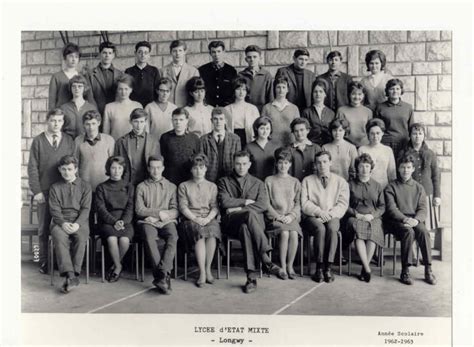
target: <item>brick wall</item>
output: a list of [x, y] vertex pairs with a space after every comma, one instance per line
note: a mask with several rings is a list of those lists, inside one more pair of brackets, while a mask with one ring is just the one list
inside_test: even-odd
[[[331, 48], [340, 50], [344, 58], [343, 70], [354, 76], [363, 77], [366, 73], [364, 59], [366, 52], [372, 49], [380, 49], [387, 55], [387, 68], [405, 83], [405, 94], [403, 99], [414, 106], [416, 120], [424, 122], [428, 126], [427, 141], [430, 147], [438, 154], [440, 165], [443, 171], [444, 191], [449, 190], [451, 163], [451, 31], [155, 31], [149, 32], [109, 31], [109, 40], [118, 45], [118, 52], [114, 65], [122, 70], [134, 64], [134, 44], [141, 40], [148, 40], [152, 45], [152, 53], [151, 64], [160, 67], [170, 63], [169, 44], [171, 40], [178, 39], [186, 40], [188, 47], [187, 62], [193, 65], [198, 66], [211, 61], [206, 48], [209, 41], [217, 38], [225, 42], [228, 51], [227, 61], [239, 70], [245, 66], [243, 49], [250, 44], [257, 44], [264, 50], [263, 57], [264, 65], [273, 75], [280, 66], [291, 63], [294, 49], [298, 47], [308, 47], [311, 56], [308, 68], [319, 74], [326, 71], [325, 57]], [[27, 172], [26, 167], [32, 138], [44, 130], [44, 124], [47, 108], [48, 86], [51, 75], [61, 69], [61, 52], [63, 42], [58, 31], [22, 31], [22, 50], [21, 57], [22, 75], [21, 79], [22, 111], [22, 199], [26, 199], [28, 192]], [[70, 41], [80, 45], [83, 53], [95, 53], [100, 40], [99, 31], [68, 31]], [[99, 60], [95, 58], [81, 59], [81, 68], [95, 66]]]

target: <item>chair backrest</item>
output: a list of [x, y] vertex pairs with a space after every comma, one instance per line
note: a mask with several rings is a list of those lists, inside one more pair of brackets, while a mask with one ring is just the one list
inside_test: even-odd
[[29, 224], [34, 224], [33, 221], [33, 216], [34, 212], [37, 212], [37, 204], [36, 206], [34, 199], [34, 197], [33, 194], [30, 198], [30, 202], [28, 207], [29, 209]]

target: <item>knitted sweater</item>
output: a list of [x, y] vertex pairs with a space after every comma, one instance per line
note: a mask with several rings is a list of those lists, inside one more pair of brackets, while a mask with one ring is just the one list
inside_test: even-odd
[[272, 220], [276, 218], [280, 215], [284, 215], [291, 214], [295, 220], [299, 222], [301, 217], [301, 184], [299, 180], [291, 176], [285, 177], [281, 177], [277, 175], [273, 175], [265, 178], [265, 185], [269, 198], [270, 203], [266, 214], [269, 219]]
[[142, 109], [142, 105], [138, 102], [132, 100], [124, 102], [114, 102], [106, 104], [103, 117], [103, 132], [112, 136], [116, 140], [131, 131], [132, 127], [130, 123], [130, 115], [133, 110], [137, 108]]

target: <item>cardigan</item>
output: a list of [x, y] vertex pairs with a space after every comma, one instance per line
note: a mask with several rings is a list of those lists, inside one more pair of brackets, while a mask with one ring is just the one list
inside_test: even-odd
[[104, 115], [105, 104], [115, 101], [116, 85], [117, 81], [123, 74], [123, 72], [117, 69], [113, 65], [109, 68], [112, 70], [114, 83], [113, 87], [109, 89], [106, 88], [106, 82], [101, 67], [100, 63], [85, 76], [88, 81], [91, 88], [93, 97], [98, 110], [101, 115]]
[[373, 118], [373, 113], [371, 109], [362, 105], [356, 107], [348, 105], [340, 107], [337, 111], [337, 118], [342, 119], [346, 119], [350, 127], [350, 131], [346, 136], [349, 141], [357, 147], [364, 145], [368, 145], [369, 143], [366, 131], [366, 125], [368, 121]]
[[139, 68], [135, 63], [135, 65], [126, 69], [125, 73], [130, 75], [134, 78], [133, 89], [130, 95], [130, 99], [138, 102], [144, 107], [150, 103], [155, 99], [155, 92], [158, 87], [158, 83], [161, 77], [158, 69], [154, 66], [147, 64], [143, 69]]
[[145, 106], [145, 110], [149, 116], [147, 120], [149, 124], [149, 133], [159, 139], [164, 133], [173, 129], [172, 118], [172, 112], [178, 107], [171, 102], [167, 102], [165, 111], [162, 110], [157, 102], [154, 101]]
[[249, 173], [263, 181], [267, 177], [271, 175], [275, 172], [275, 162], [274, 153], [279, 147], [277, 144], [270, 140], [266, 144], [263, 149], [255, 140], [247, 144], [245, 150], [251, 154], [251, 162], [252, 164], [249, 170]]
[[123, 136], [132, 130], [132, 126], [130, 122], [130, 115], [135, 108], [143, 109], [142, 108], [141, 104], [135, 101], [127, 100], [128, 101], [121, 102], [115, 101], [106, 105], [105, 110], [103, 116], [103, 132], [112, 136], [116, 140]]
[[397, 178], [395, 160], [392, 148], [382, 144], [380, 144], [376, 146], [361, 146], [358, 150], [358, 154], [366, 153], [370, 155], [375, 164], [371, 177], [379, 183], [384, 189], [389, 182]]
[[366, 182], [362, 182], [357, 178], [349, 182], [350, 196], [349, 207], [346, 214], [351, 217], [355, 217], [357, 213], [364, 214], [370, 214], [375, 218], [381, 218], [385, 211], [385, 207], [384, 190], [380, 184], [371, 178]]
[[264, 105], [273, 101], [274, 100], [273, 89], [273, 78], [269, 71], [261, 67], [259, 69], [254, 75], [251, 70], [248, 67], [238, 73], [239, 77], [243, 77], [247, 81], [250, 91], [248, 95], [248, 102], [256, 106], [260, 113]]
[[195, 134], [200, 137], [213, 130], [213, 128], [211, 119], [213, 107], [208, 105], [200, 105], [197, 108], [195, 104], [194, 106], [186, 106], [185, 108], [189, 114], [188, 131]]
[[407, 217], [411, 217], [416, 219], [420, 222], [424, 222], [426, 220], [427, 212], [427, 201], [425, 192], [423, 186], [411, 178], [407, 181], [403, 183], [401, 179], [397, 179], [391, 182], [385, 189], [385, 198], [387, 206], [387, 217], [398, 222], [402, 222]]
[[84, 114], [89, 111], [97, 111], [97, 107], [87, 101], [78, 109], [76, 105], [73, 101], [69, 101], [59, 107], [64, 111], [64, 124], [62, 130], [64, 132], [75, 138], [79, 135], [84, 133], [83, 118]]
[[367, 76], [363, 78], [360, 82], [364, 87], [366, 91], [366, 98], [368, 105], [367, 105], [370, 109], [374, 111], [377, 105], [378, 104], [384, 102], [387, 98], [385, 92], [386, 83], [394, 77], [387, 71], [382, 71], [383, 76], [381, 76], [381, 79], [377, 85], [374, 85], [372, 75]]
[[166, 218], [161, 222], [169, 222], [174, 221], [178, 218], [177, 187], [173, 183], [169, 182], [166, 178], [162, 177], [161, 179], [156, 181], [150, 178], [147, 179], [138, 185], [136, 189], [135, 211], [138, 218], [142, 220], [149, 216], [159, 218], [159, 213], [164, 211]]
[[325, 101], [325, 105], [331, 109], [335, 112], [339, 108], [346, 105], [349, 105], [348, 91], [348, 87], [352, 80], [352, 76], [349, 75], [340, 71], [335, 72], [340, 76], [336, 80], [334, 84], [331, 79], [331, 72], [327, 70], [327, 72], [316, 77], [316, 79], [322, 79], [326, 81], [329, 88], [327, 90], [327, 95]]
[[217, 144], [212, 132], [205, 135], [200, 138], [199, 151], [205, 153], [209, 161], [206, 174], [206, 179], [212, 182], [216, 182], [218, 178], [219, 160], [222, 159], [222, 168], [225, 176], [232, 173], [233, 169], [234, 153], [241, 151], [241, 143], [240, 138], [236, 135], [227, 131], [226, 131], [223, 143], [223, 153], [222, 158], [219, 158]]
[[295, 221], [299, 222], [301, 218], [301, 184], [299, 180], [291, 176], [283, 177], [277, 175], [273, 175], [265, 178], [265, 185], [269, 199], [269, 204], [266, 216], [271, 220], [275, 220], [278, 216], [290, 214], [294, 219]]
[[244, 119], [244, 126], [246, 138], [247, 143], [250, 143], [254, 138], [253, 122], [260, 116], [259, 112], [256, 106], [246, 102], [243, 103], [238, 105], [234, 103], [227, 105], [224, 109], [226, 120], [227, 131], [234, 132], [235, 124], [235, 117], [238, 116]]
[[[114, 225], [118, 220], [123, 220], [124, 224], [129, 224], [132, 222], [134, 210], [134, 194], [135, 190], [133, 185], [122, 180], [116, 181], [109, 179], [97, 186], [95, 197], [95, 204], [97, 212], [99, 224], [103, 224]], [[118, 212], [122, 212], [119, 218], [109, 212]]]
[[349, 142], [344, 139], [341, 143], [337, 144], [333, 142], [323, 145], [322, 150], [328, 151], [331, 155], [331, 166], [330, 171], [342, 177], [348, 182], [350, 178], [354, 178], [356, 175], [355, 161], [358, 156], [357, 150], [355, 146]]
[[[70, 80], [63, 70], [54, 73], [51, 78], [49, 86], [48, 99], [48, 109], [51, 110], [57, 108], [66, 103], [72, 99], [72, 95], [69, 86], [69, 82]], [[88, 92], [84, 92], [84, 97], [90, 104], [95, 104], [95, 102], [92, 94], [89, 90]]]
[[321, 146], [324, 144], [332, 141], [332, 136], [329, 127], [330, 123], [335, 119], [335, 114], [333, 110], [327, 107], [324, 107], [321, 115], [318, 114], [314, 105], [313, 105], [303, 110], [301, 117], [305, 118], [309, 121], [311, 129], [308, 135], [308, 139], [313, 142]]
[[[298, 104], [299, 96], [297, 92], [297, 82], [294, 70], [294, 64], [284, 67], [279, 68], [274, 79], [285, 77], [289, 80], [287, 99], [292, 103], [296, 105]], [[306, 107], [310, 107], [312, 103], [312, 84], [315, 79], [315, 76], [313, 72], [307, 69], [303, 69], [303, 92], [306, 104]], [[305, 107], [300, 107], [300, 112], [302, 112]]]
[[292, 165], [290, 168], [290, 174], [295, 177], [299, 180], [302, 181], [304, 177], [313, 174], [313, 165], [315, 154], [321, 151], [321, 147], [314, 143], [308, 143], [305, 147], [304, 151], [302, 151], [297, 147], [293, 143], [289, 148], [292, 155]]
[[223, 67], [216, 69], [214, 63], [210, 62], [201, 66], [198, 68], [200, 76], [205, 81], [206, 97], [207, 103], [213, 106], [225, 106], [233, 102], [234, 92], [232, 88], [232, 82], [237, 76], [237, 72], [234, 67], [226, 63], [224, 63]]
[[295, 104], [289, 103], [280, 111], [273, 103], [269, 103], [264, 106], [262, 110], [262, 116], [269, 117], [272, 121], [272, 140], [280, 146], [286, 146], [290, 145], [294, 138], [291, 132], [290, 123], [296, 118], [300, 117], [300, 113]]
[[193, 66], [189, 64], [185, 63], [182, 66], [178, 78], [175, 74], [172, 62], [161, 69], [161, 73], [162, 77], [166, 77], [170, 79], [172, 83], [169, 100], [168, 101], [180, 107], [186, 106], [187, 102], [188, 94], [186, 90], [186, 85], [187, 81], [194, 77], [199, 77], [199, 71]]

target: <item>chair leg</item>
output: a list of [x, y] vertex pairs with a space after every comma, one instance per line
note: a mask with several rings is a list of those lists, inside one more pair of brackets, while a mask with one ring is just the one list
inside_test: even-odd
[[188, 273], [187, 268], [187, 252], [185, 252], [184, 255], [184, 280], [187, 281], [187, 277]]
[[31, 235], [29, 235], [29, 253], [31, 253], [33, 248], [33, 236]]
[[307, 247], [307, 261], [308, 271], [308, 275], [311, 275], [311, 244], [313, 236], [311, 236], [308, 238]]
[[229, 238], [227, 240], [227, 252], [226, 257], [227, 257], [226, 261], [227, 269], [226, 267], [227, 273], [227, 274], [226, 278], [229, 279], [230, 267], [230, 256], [231, 242]]
[[438, 232], [439, 232], [440, 243], [439, 244], [439, 258], [441, 262], [442, 260], [443, 248], [442, 244], [443, 246], [443, 231], [442, 233], [443, 229], [441, 227]]
[[396, 263], [397, 259], [396, 250], [396, 240], [394, 237], [393, 244], [393, 263], [392, 274], [394, 277], [395, 273]]
[[50, 285], [53, 286], [54, 272], [54, 243], [52, 238], [50, 235], [50, 238], [48, 242], [49, 258], [49, 262], [48, 266], [50, 273]]
[[300, 245], [300, 277], [303, 277], [304, 275], [304, 238], [305, 237], [301, 236]]
[[352, 244], [353, 244], [352, 242], [350, 246], [349, 244], [348, 260], [348, 275], [351, 276], [351, 266], [352, 258], [351, 260], [352, 252]]
[[138, 244], [136, 243], [134, 243], [135, 262], [135, 271], [136, 279], [138, 282], [139, 278], [139, 257]]
[[141, 243], [141, 282], [144, 282], [145, 276], [145, 252], [144, 245], [145, 244]]
[[105, 248], [103, 244], [101, 244], [101, 280], [103, 284], [105, 281]]
[[221, 271], [221, 255], [219, 247], [217, 247], [217, 279], [220, 279]]
[[383, 246], [378, 248], [380, 249], [379, 253], [379, 260], [380, 272], [380, 276], [383, 277], [384, 263], [384, 248]]
[[88, 284], [89, 282], [89, 268], [90, 262], [89, 264], [90, 258], [89, 260], [90, 254], [90, 248], [89, 250], [90, 244], [90, 238], [87, 238], [86, 243], [86, 279], [85, 283]]

